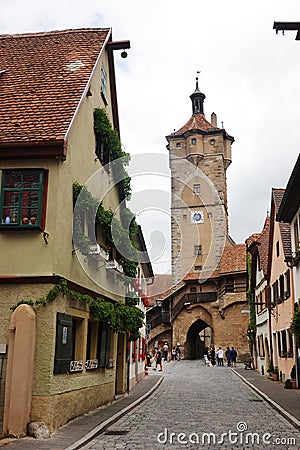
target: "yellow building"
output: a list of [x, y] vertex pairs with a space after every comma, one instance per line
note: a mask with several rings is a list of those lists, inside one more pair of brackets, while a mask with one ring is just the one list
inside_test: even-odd
[[[24, 436], [29, 421], [44, 421], [51, 432], [71, 419], [113, 399], [116, 393], [122, 393], [127, 389], [126, 366], [127, 333], [107, 325], [109, 320], [102, 320], [98, 298], [102, 298], [101, 306], [124, 304], [129, 285], [120, 248], [110, 243], [114, 241], [113, 231], [110, 240], [102, 223], [113, 215], [118, 230], [122, 230], [121, 217], [126, 198], [126, 183], [113, 164], [106, 132], [118, 140], [119, 126], [113, 54], [113, 50], [129, 48], [129, 41], [113, 41], [111, 29], [96, 28], [0, 36], [0, 167], [1, 185], [0, 208], [0, 272], [1, 276], [0, 295], [1, 326], [0, 339], [2, 379], [0, 388], [0, 421], [3, 420], [3, 432], [17, 436]], [[86, 186], [82, 204], [73, 219], [73, 208], [78, 209], [78, 194], [81, 186]], [[99, 117], [111, 124], [111, 129], [102, 131]], [[97, 207], [89, 217], [91, 205], [96, 199]]]

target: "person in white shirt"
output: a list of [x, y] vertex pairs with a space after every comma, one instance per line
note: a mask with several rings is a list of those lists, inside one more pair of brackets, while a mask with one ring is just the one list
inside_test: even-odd
[[168, 361], [168, 345], [166, 341], [163, 347], [164, 359], [164, 361]]
[[221, 347], [220, 346], [216, 354], [217, 358], [218, 367], [219, 366], [223, 366], [224, 364], [223, 357], [224, 359], [224, 353]]

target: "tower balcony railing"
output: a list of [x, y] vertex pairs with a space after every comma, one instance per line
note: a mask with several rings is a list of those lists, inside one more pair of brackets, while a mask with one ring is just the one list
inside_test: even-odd
[[177, 316], [184, 307], [190, 304], [201, 303], [213, 302], [217, 300], [218, 297], [217, 292], [203, 292], [199, 293], [189, 293], [184, 295], [179, 301], [172, 309], [172, 321]]

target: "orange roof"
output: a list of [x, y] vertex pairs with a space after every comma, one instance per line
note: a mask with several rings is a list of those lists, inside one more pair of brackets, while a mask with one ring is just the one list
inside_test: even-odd
[[105, 42], [110, 36], [110, 28], [96, 28], [13, 35], [0, 35], [0, 102], [1, 106], [0, 115], [0, 147], [29, 142], [46, 142], [63, 140], [85, 89], [100, 52]]
[[224, 248], [220, 264], [220, 275], [227, 273], [240, 272], [246, 271], [247, 266], [246, 261], [246, 244], [235, 244], [233, 245], [226, 245]]
[[[290, 224], [281, 222], [279, 222], [279, 227], [281, 235], [284, 252], [284, 254], [286, 258], [291, 256], [292, 254], [291, 239], [291, 229]], [[276, 214], [277, 214], [281, 204], [281, 202], [285, 192], [285, 189], [279, 188], [272, 188], [273, 200], [274, 198], [275, 212], [274, 219], [275, 221]]]
[[222, 130], [217, 127], [215, 127], [210, 123], [207, 121], [204, 114], [197, 114], [193, 116], [192, 116], [187, 123], [176, 132], [172, 134], [180, 133], [181, 134], [187, 131], [192, 130], [209, 131], [213, 131]]
[[265, 222], [264, 227], [262, 231], [258, 240], [259, 245], [258, 247], [258, 251], [260, 258], [260, 263], [264, 274], [267, 275], [268, 261], [268, 248], [269, 244], [270, 224], [270, 218], [271, 217], [267, 216]]

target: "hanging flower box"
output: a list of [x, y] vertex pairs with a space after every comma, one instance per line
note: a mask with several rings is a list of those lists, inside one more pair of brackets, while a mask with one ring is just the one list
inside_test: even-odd
[[114, 270], [120, 273], [123, 273], [123, 268], [121, 264], [120, 264], [115, 260], [111, 260], [106, 262], [106, 269], [110, 270]]
[[103, 258], [104, 260], [108, 261], [109, 257], [109, 255], [106, 251], [106, 250], [101, 247], [98, 243], [94, 242], [90, 243], [90, 248], [89, 255], [92, 256], [99, 256]]

